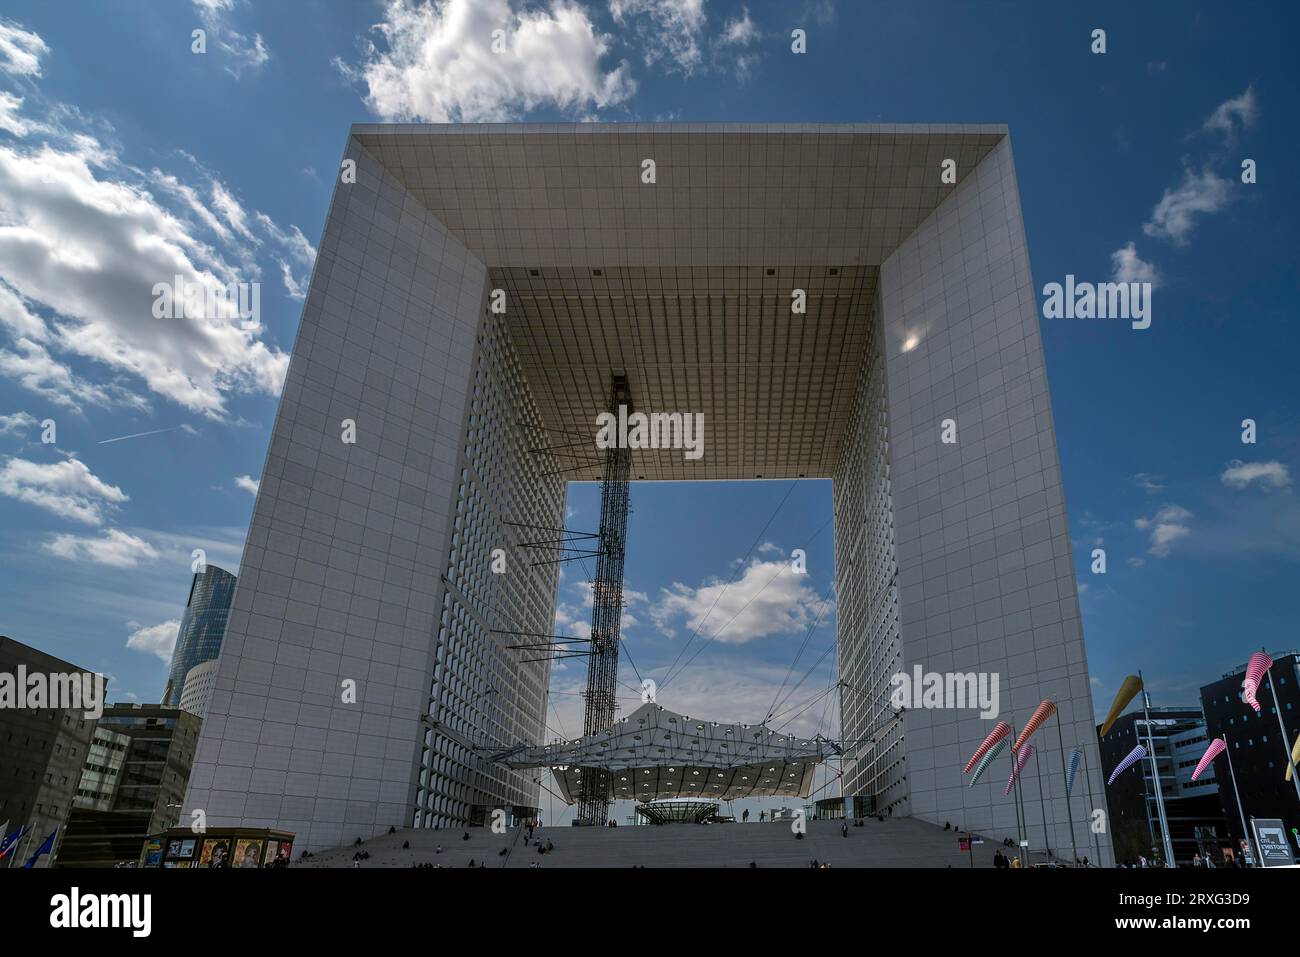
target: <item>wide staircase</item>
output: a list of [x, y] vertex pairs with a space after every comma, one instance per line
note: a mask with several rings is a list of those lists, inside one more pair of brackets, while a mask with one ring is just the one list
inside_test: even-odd
[[[796, 838], [790, 822], [624, 826], [612, 828], [535, 828], [532, 843], [526, 846], [522, 830], [510, 827], [503, 835], [482, 827], [442, 830], [410, 829], [382, 835], [352, 846], [323, 851], [304, 861], [294, 861], [294, 867], [413, 867], [420, 864], [466, 869], [472, 860], [476, 866], [523, 868], [642, 867], [653, 868], [680, 867], [723, 868], [808, 867], [813, 860], [835, 867], [990, 868], [1003, 835], [988, 838], [969, 853], [960, 849], [959, 839], [966, 835], [912, 818], [888, 818], [883, 821], [868, 819], [862, 827], [848, 826], [848, 837], [842, 836], [841, 821], [808, 821], [803, 839]], [[553, 844], [553, 850], [539, 855], [537, 842]], [[362, 850], [370, 857], [354, 865], [352, 857]]]

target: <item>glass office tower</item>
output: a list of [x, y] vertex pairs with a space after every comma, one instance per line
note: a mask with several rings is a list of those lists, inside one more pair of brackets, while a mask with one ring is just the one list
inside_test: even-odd
[[224, 637], [237, 577], [214, 565], [206, 565], [203, 570], [194, 575], [185, 613], [179, 629], [162, 704], [178, 708], [186, 674], [195, 666], [218, 657]]

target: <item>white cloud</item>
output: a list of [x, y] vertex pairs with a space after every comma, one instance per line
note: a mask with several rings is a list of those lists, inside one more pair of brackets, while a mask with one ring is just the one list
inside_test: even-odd
[[806, 583], [808, 577], [793, 572], [789, 562], [753, 560], [733, 583], [714, 579], [696, 588], [678, 582], [662, 590], [659, 598], [649, 609], [650, 618], [661, 628], [678, 619], [684, 619], [685, 626], [702, 637], [737, 644], [764, 637], [800, 633], [823, 612], [822, 600]]
[[15, 343], [16, 351], [0, 349], [0, 374], [11, 378], [30, 391], [43, 397], [53, 403], [80, 413], [82, 402], [97, 406], [129, 405], [144, 410], [148, 404], [115, 385], [99, 386], [75, 374], [68, 365], [54, 358], [45, 347], [26, 338], [18, 338]]
[[142, 561], [153, 560], [159, 556], [156, 550], [148, 541], [110, 527], [98, 537], [80, 536], [61, 534], [52, 537], [44, 546], [47, 551], [61, 558], [119, 568], [134, 568]]
[[1252, 83], [1243, 93], [1220, 104], [1204, 122], [1203, 129], [1208, 132], [1217, 132], [1225, 134], [1230, 140], [1236, 135], [1238, 125], [1243, 129], [1251, 127], [1260, 115], [1258, 105]]
[[1142, 472], [1134, 475], [1133, 478], [1137, 485], [1147, 492], [1151, 493], [1163, 490], [1165, 486], [1163, 477], [1149, 473]]
[[703, 0], [610, 0], [609, 10], [617, 23], [634, 28], [642, 47], [645, 65], [658, 65], [670, 72], [679, 71], [689, 76], [702, 66], [703, 32], [706, 20]]
[[[85, 383], [50, 353], [50, 347], [95, 360], [111, 369], [139, 377], [152, 391], [215, 419], [224, 415], [227, 395], [244, 392], [279, 393], [289, 357], [257, 338], [257, 331], [243, 328], [233, 306], [223, 315], [177, 320], [155, 319], [152, 314], [154, 284], [172, 282], [174, 276], [212, 288], [243, 279], [217, 251], [197, 237], [188, 223], [158, 200], [93, 139], [84, 136], [61, 146], [44, 143], [38, 148], [0, 146], [0, 195], [4, 196], [6, 228], [0, 232], [0, 278], [17, 296], [0, 295], [0, 320], [22, 334], [17, 352], [0, 352], [0, 371], [20, 380], [26, 387], [66, 405], [122, 403], [123, 390]], [[217, 183], [212, 195], [230, 200], [221, 208], [233, 232], [240, 233], [238, 203]], [[36, 327], [24, 302], [41, 304], [57, 315], [51, 323]], [[167, 183], [167, 192], [186, 196], [178, 187]], [[193, 212], [195, 205], [185, 197], [184, 208]]]
[[193, 4], [208, 35], [209, 43], [216, 43], [216, 48], [224, 53], [232, 61], [224, 68], [237, 79], [245, 69], [256, 70], [269, 59], [270, 53], [261, 35], [255, 33], [252, 38], [233, 29], [228, 21], [235, 8], [236, 0], [193, 0]]
[[[386, 120], [419, 120], [429, 122], [505, 121], [537, 108], [552, 107], [572, 112], [617, 105], [630, 97], [636, 88], [625, 62], [608, 71], [600, 64], [608, 49], [608, 38], [598, 33], [581, 5], [557, 0], [546, 10], [529, 10], [506, 0], [444, 0], [436, 4], [419, 0], [388, 0], [383, 21], [376, 26], [386, 49], [368, 43], [362, 62], [356, 66], [334, 61], [347, 78], [365, 82], [369, 109]], [[494, 30], [504, 30], [504, 51], [496, 54], [491, 50]]]
[[0, 436], [12, 434], [21, 437], [25, 437], [28, 431], [36, 428], [38, 424], [36, 418], [23, 410], [9, 415], [0, 415]]
[[761, 54], [753, 49], [760, 37], [760, 31], [750, 16], [748, 8], [742, 6], [741, 15], [728, 20], [717, 43], [717, 50], [721, 59], [734, 55], [734, 72], [737, 79], [742, 82], [748, 80]]
[[1277, 461], [1257, 462], [1244, 462], [1240, 460], [1232, 460], [1220, 476], [1222, 484], [1231, 488], [1244, 489], [1256, 482], [1263, 488], [1288, 488], [1292, 482], [1288, 466]]
[[0, 494], [36, 506], [65, 519], [91, 525], [102, 525], [105, 509], [128, 501], [128, 496], [119, 488], [105, 482], [94, 475], [84, 463], [76, 459], [67, 459], [53, 463], [43, 464], [9, 456], [0, 472]]
[[1232, 198], [1232, 183], [1207, 169], [1198, 174], [1187, 168], [1182, 184], [1173, 189], [1167, 189], [1153, 210], [1151, 220], [1143, 225], [1143, 232], [1150, 236], [1169, 239], [1177, 245], [1185, 245], [1189, 240], [1197, 215], [1215, 213], [1224, 208]]
[[[257, 221], [272, 239], [285, 250], [286, 256], [275, 257], [281, 269], [282, 281], [289, 296], [301, 302], [305, 297], [310, 276], [310, 269], [315, 261], [317, 251], [296, 225], [291, 225], [288, 231], [283, 230], [277, 226], [271, 218], [260, 211], [256, 215]], [[301, 266], [306, 267], [305, 274], [300, 278], [294, 276], [290, 259]]]
[[40, 60], [43, 55], [49, 52], [49, 48], [40, 36], [35, 33], [23, 29], [20, 25], [8, 20], [0, 19], [0, 71], [13, 75], [37, 77], [41, 75]]
[[1154, 288], [1160, 285], [1161, 279], [1154, 265], [1141, 259], [1138, 255], [1133, 242], [1129, 242], [1126, 246], [1116, 250], [1111, 254], [1112, 266], [1112, 278], [1117, 282], [1150, 282]]
[[156, 625], [136, 628], [126, 641], [126, 648], [154, 655], [164, 662], [170, 662], [181, 623], [177, 620], [169, 620]]
[[245, 474], [235, 478], [234, 483], [237, 488], [244, 490], [255, 496], [257, 495], [260, 484], [260, 482]]
[[729, 45], [747, 46], [758, 39], [759, 31], [751, 18], [747, 6], [742, 11], [740, 16], [726, 21], [720, 42]]
[[1135, 527], [1150, 533], [1148, 553], [1161, 558], [1168, 556], [1174, 543], [1190, 535], [1191, 530], [1187, 523], [1192, 516], [1191, 512], [1178, 505], [1166, 504], [1150, 518], [1140, 518], [1135, 521]]

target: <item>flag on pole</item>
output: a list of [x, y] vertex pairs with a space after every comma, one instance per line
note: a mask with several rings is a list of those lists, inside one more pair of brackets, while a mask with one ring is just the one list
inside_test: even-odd
[[983, 773], [1002, 750], [1004, 750], [1008, 743], [1008, 737], [1004, 737], [996, 742], [980, 759], [976, 767], [969, 786], [973, 788]]
[[1217, 756], [1226, 750], [1226, 744], [1223, 738], [1215, 738], [1209, 744], [1203, 756], [1196, 766], [1191, 777], [1191, 781], [1196, 781], [1203, 772], [1210, 766]]
[[1248, 663], [1243, 683], [1243, 700], [1254, 709], [1257, 714], [1261, 714], [1261, 707], [1257, 700], [1256, 696], [1259, 686], [1264, 674], [1271, 666], [1273, 662], [1270, 656], [1261, 651], [1253, 654]]
[[57, 826], [46, 838], [24, 865], [24, 869], [30, 869], [34, 867], [39, 857], [46, 853], [52, 851], [55, 837], [57, 833], [58, 828]]
[[1010, 735], [1011, 729], [1007, 721], [999, 721], [972, 756], [963, 769], [963, 773], [969, 773], [987, 754], [994, 745]]
[[1032, 745], [1026, 744], [1019, 751], [1016, 757], [1012, 771], [1004, 791], [1004, 796], [1010, 794], [1016, 780], [1035, 750]]
[[1126, 707], [1143, 687], [1142, 679], [1134, 675], [1130, 675], [1125, 678], [1114, 700], [1106, 719], [1099, 732], [1099, 736], [1104, 737], [1109, 731], [1114, 723]]
[[1119, 775], [1139, 761], [1146, 757], [1147, 753], [1144, 746], [1138, 745], [1123, 759], [1118, 764], [1110, 776], [1107, 782], [1108, 787], [1116, 780]]
[[14, 849], [25, 834], [27, 830], [27, 825], [22, 825], [15, 831], [0, 841], [0, 859], [6, 858]]
[[1082, 757], [1082, 751], [1078, 748], [1073, 748], [1067, 760], [1066, 771], [1066, 784], [1067, 796], [1071, 794], [1073, 785]]
[[1011, 747], [1013, 751], [1018, 751], [1028, 740], [1057, 710], [1056, 704], [1050, 700], [1044, 700], [1037, 707]]

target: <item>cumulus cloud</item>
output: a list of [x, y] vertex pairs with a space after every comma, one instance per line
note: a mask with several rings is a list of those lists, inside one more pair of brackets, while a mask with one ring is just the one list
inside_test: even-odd
[[1174, 543], [1189, 536], [1191, 532], [1188, 522], [1192, 516], [1191, 512], [1178, 505], [1166, 504], [1153, 516], [1140, 518], [1135, 521], [1135, 528], [1149, 532], [1149, 546], [1148, 551], [1151, 555], [1162, 558], [1169, 555]]
[[1203, 123], [1203, 131], [1221, 133], [1231, 140], [1239, 130], [1249, 128], [1255, 123], [1259, 115], [1259, 109], [1252, 83], [1243, 93], [1220, 104]]
[[260, 485], [259, 481], [246, 474], [236, 477], [234, 483], [236, 487], [256, 496]]
[[1112, 267], [1112, 278], [1117, 282], [1149, 282], [1154, 287], [1160, 285], [1161, 280], [1154, 265], [1141, 259], [1138, 255], [1134, 243], [1130, 242], [1125, 246], [1111, 253]]
[[179, 620], [169, 620], [152, 626], [136, 627], [127, 639], [126, 648], [154, 655], [164, 662], [170, 662], [178, 635], [180, 624]]
[[696, 588], [679, 582], [663, 589], [649, 610], [650, 618], [662, 628], [680, 619], [693, 633], [722, 642], [738, 644], [773, 635], [795, 634], [803, 631], [823, 613], [823, 601], [807, 584], [806, 576], [795, 573], [787, 561], [765, 561], [756, 559], [730, 584], [720, 579], [713, 579]]
[[[601, 64], [608, 50], [608, 37], [599, 34], [581, 5], [557, 0], [546, 9], [528, 9], [506, 0], [388, 0], [382, 21], [374, 28], [382, 39], [382, 47], [367, 42], [361, 63], [334, 62], [347, 78], [366, 84], [368, 108], [386, 120], [441, 122], [505, 121], [537, 108], [548, 107], [574, 112], [618, 105], [630, 97], [636, 88], [625, 62], [608, 69]], [[492, 52], [493, 32], [502, 31], [502, 52]]]
[[1197, 216], [1215, 213], [1225, 208], [1232, 198], [1232, 183], [1207, 168], [1199, 173], [1187, 168], [1182, 183], [1176, 188], [1168, 189], [1154, 208], [1150, 220], [1142, 226], [1144, 233], [1149, 236], [1168, 239], [1180, 246], [1187, 243], [1194, 228]]
[[1222, 484], [1235, 489], [1243, 489], [1255, 484], [1266, 489], [1280, 489], [1289, 487], [1292, 481], [1288, 466], [1277, 461], [1245, 462], [1238, 460], [1232, 460], [1220, 476]]
[[156, 559], [159, 553], [148, 541], [111, 527], [97, 537], [66, 534], [55, 535], [43, 545], [45, 550], [58, 557], [73, 561], [84, 562], [119, 568], [134, 568], [142, 562]]
[[17, 76], [39, 77], [41, 75], [40, 60], [50, 50], [40, 36], [24, 29], [19, 24], [0, 18], [0, 71]]
[[[266, 214], [250, 214], [220, 179], [203, 170], [207, 183], [199, 188], [157, 168], [147, 173], [134, 169], [94, 137], [60, 125], [77, 111], [55, 106], [49, 114], [60, 118], [37, 143], [22, 141], [0, 145], [0, 320], [0, 333], [7, 333], [11, 343], [0, 349], [0, 372], [43, 397], [66, 407], [126, 405], [147, 410], [147, 402], [131, 387], [141, 381], [150, 391], [213, 419], [225, 416], [230, 396], [246, 393], [278, 394], [288, 365], [288, 355], [262, 341], [258, 324], [243, 322], [234, 303], [223, 302], [209, 315], [172, 319], [154, 318], [155, 285], [180, 281], [223, 292], [231, 282], [255, 282], [260, 271], [253, 256], [265, 244], [258, 231], [271, 238], [276, 259], [304, 267], [316, 252], [297, 228], [281, 229]], [[69, 364], [72, 357], [91, 360], [91, 367], [108, 372], [108, 381], [90, 381], [87, 370]], [[300, 293], [305, 279], [285, 286]]]
[[102, 525], [106, 509], [126, 502], [129, 498], [121, 489], [105, 482], [93, 474], [84, 463], [74, 458], [52, 463], [38, 463], [15, 457], [8, 457], [0, 471], [0, 494], [41, 508], [64, 519], [90, 525]]

